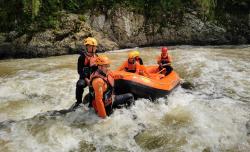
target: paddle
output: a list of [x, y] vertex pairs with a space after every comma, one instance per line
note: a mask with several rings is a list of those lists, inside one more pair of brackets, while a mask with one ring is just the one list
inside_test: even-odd
[[168, 66], [171, 66], [171, 63], [166, 63], [168, 64], [164, 64], [160, 67]]
[[165, 68], [164, 68], [158, 72], [156, 73], [158, 74], [165, 70]]

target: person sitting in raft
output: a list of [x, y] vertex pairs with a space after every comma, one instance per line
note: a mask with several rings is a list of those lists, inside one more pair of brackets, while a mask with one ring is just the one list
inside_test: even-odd
[[118, 108], [123, 105], [128, 106], [130, 106], [133, 102], [134, 104], [134, 99], [133, 94], [129, 93], [118, 95], [113, 95], [114, 84], [114, 80], [109, 72], [110, 62], [109, 58], [105, 56], [100, 56], [96, 58], [96, 63], [98, 67], [97, 71], [96, 71], [91, 75], [90, 80], [90, 85], [91, 83], [90, 90], [90, 94], [92, 97], [92, 105], [99, 117], [104, 118], [109, 115], [112, 114], [114, 108]]
[[171, 58], [169, 54], [168, 53], [168, 49], [167, 47], [163, 47], [161, 50], [161, 56], [158, 57], [157, 62], [159, 66], [159, 71], [162, 71], [164, 68], [165, 73], [163, 74], [168, 75], [173, 69], [171, 65]]
[[139, 51], [134, 51], [135, 58], [136, 62], [137, 62], [141, 65], [143, 65], [143, 62], [141, 58], [140, 59], [140, 55]]
[[129, 52], [128, 56], [128, 60], [123, 63], [118, 69], [118, 71], [123, 71], [123, 70], [127, 72], [135, 73], [139, 73], [140, 65], [139, 63], [135, 61], [135, 53], [133, 52]]
[[146, 69], [143, 65], [140, 65], [137, 61], [136, 63], [135, 56], [136, 55], [135, 52], [131, 51], [133, 52], [129, 52], [128, 56], [128, 60], [123, 63], [122, 66], [121, 65], [118, 69], [118, 71], [122, 71], [125, 70], [123, 71], [139, 74], [147, 77], [151, 77], [150, 76]]

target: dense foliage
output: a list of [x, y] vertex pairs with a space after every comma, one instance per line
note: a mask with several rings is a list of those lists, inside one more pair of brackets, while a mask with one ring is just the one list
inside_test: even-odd
[[170, 22], [174, 22], [180, 20], [182, 16], [185, 12], [196, 12], [199, 17], [204, 20], [218, 20], [218, 22], [224, 23], [225, 15], [228, 14], [235, 16], [243, 15], [249, 13], [250, 7], [250, 0], [180, 0], [126, 0], [122, 1], [118, 0], [0, 0], [0, 32], [4, 32], [14, 30], [22, 31], [24, 32], [28, 30], [31, 31], [40, 30], [48, 28], [56, 28], [58, 24], [60, 16], [62, 11], [67, 11], [69, 12], [81, 14], [88, 10], [94, 10], [95, 13], [101, 12], [105, 12], [110, 9], [116, 8], [116, 6], [120, 6], [125, 7], [137, 13], [144, 14], [146, 18], [150, 18], [151, 21], [159, 22], [162, 20], [162, 16], [165, 16]]

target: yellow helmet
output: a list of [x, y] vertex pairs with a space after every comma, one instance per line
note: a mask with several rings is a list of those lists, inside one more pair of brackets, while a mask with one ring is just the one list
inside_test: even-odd
[[111, 62], [107, 56], [103, 55], [97, 57], [95, 62], [96, 62], [97, 65], [109, 65]]
[[83, 45], [88, 45], [97, 46], [98, 44], [97, 45], [97, 40], [96, 39], [92, 37], [89, 37], [85, 39], [83, 43], [85, 44]]
[[135, 56], [135, 57], [139, 57], [140, 54], [139, 51], [133, 51]]
[[135, 52], [133, 51], [131, 52], [129, 52], [128, 57], [129, 58], [135, 58]]

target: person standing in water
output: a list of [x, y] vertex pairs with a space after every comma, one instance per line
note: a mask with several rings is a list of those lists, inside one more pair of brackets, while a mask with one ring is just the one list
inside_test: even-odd
[[76, 84], [76, 92], [75, 97], [76, 95], [76, 102], [69, 108], [72, 110], [76, 109], [82, 102], [82, 98], [84, 90], [84, 88], [88, 86], [90, 82], [90, 76], [93, 72], [97, 70], [97, 67], [95, 63], [95, 60], [98, 55], [96, 53], [97, 46], [98, 44], [96, 39], [92, 37], [87, 37], [83, 42], [86, 47], [87, 51], [88, 52], [82, 51], [78, 59], [77, 68], [78, 73], [79, 75], [79, 79]]
[[112, 114], [114, 108], [118, 108], [123, 105], [128, 106], [130, 106], [133, 102], [134, 104], [134, 98], [132, 94], [130, 93], [123, 94], [119, 95], [115, 95], [113, 94], [114, 90], [114, 80], [111, 73], [109, 71], [110, 63], [111, 63], [108, 57], [104, 56], [98, 56], [96, 59], [96, 63], [98, 67], [98, 69], [91, 75], [90, 80], [90, 94], [92, 97], [92, 101], [91, 103], [93, 107], [97, 113], [99, 117], [104, 118]]
[[166, 47], [162, 47], [161, 52], [161, 56], [158, 57], [157, 62], [159, 66], [159, 71], [162, 71], [164, 68], [165, 72], [164, 74], [167, 75], [170, 73], [171, 73], [171, 72], [173, 69], [171, 65], [172, 59], [171, 61], [171, 57], [168, 53], [168, 48]]

